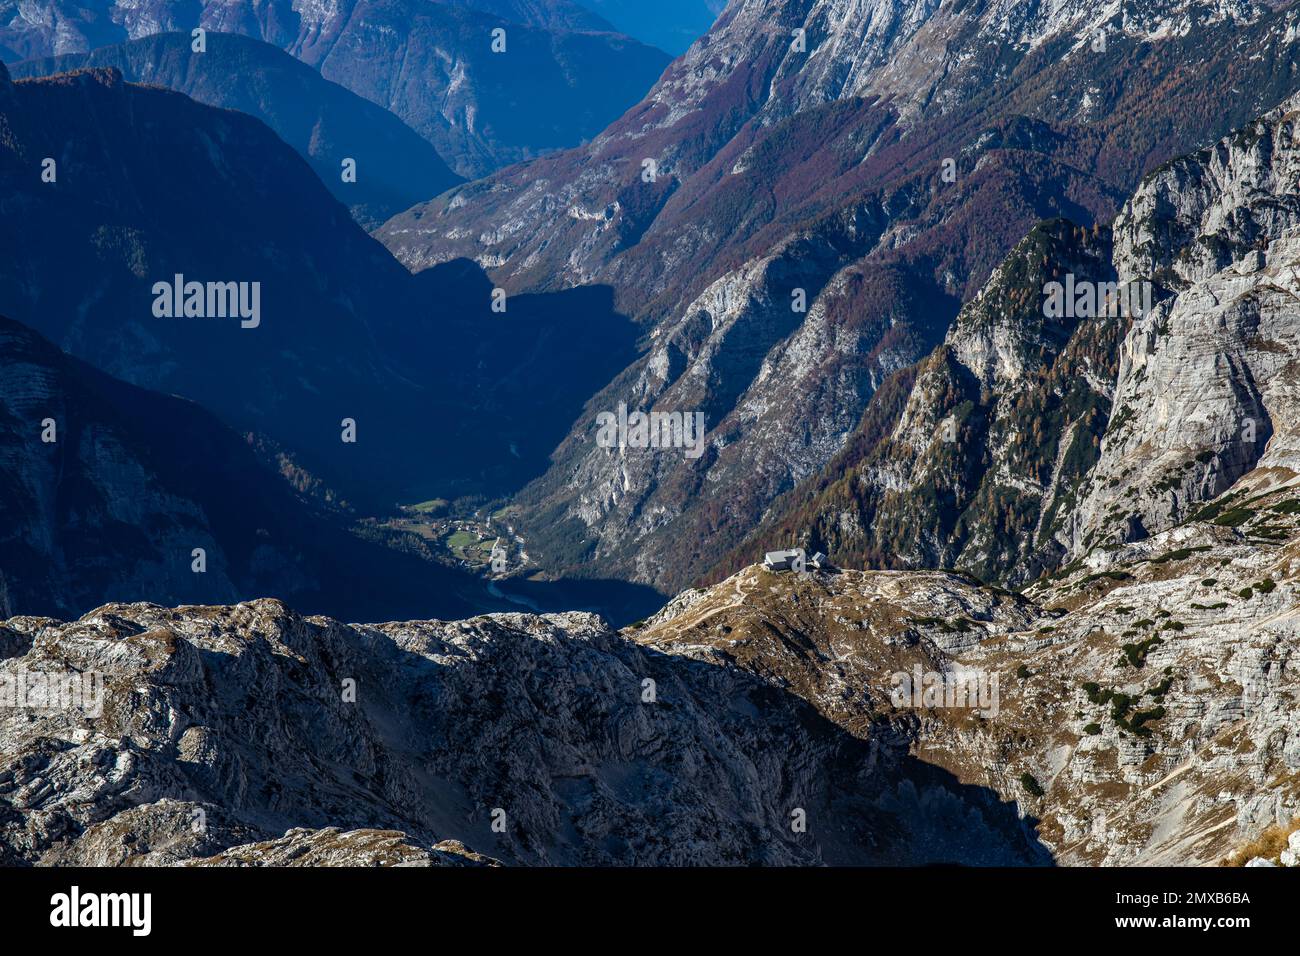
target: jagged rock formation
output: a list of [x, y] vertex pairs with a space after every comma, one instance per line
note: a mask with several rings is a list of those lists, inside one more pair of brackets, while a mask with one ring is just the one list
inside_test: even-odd
[[1001, 264], [978, 295], [962, 309], [944, 341], [910, 374], [906, 399], [890, 412], [883, 397], [847, 448], [805, 486], [778, 502], [773, 515], [720, 564], [741, 565], [764, 540], [803, 540], [846, 564], [897, 567], [962, 567], [985, 579], [1022, 585], [1055, 568], [1067, 552], [1080, 489], [1098, 457], [1097, 447], [1107, 424], [1124, 315], [1044, 315], [1044, 289], [1051, 283], [1114, 283], [1109, 228], [1084, 229], [1061, 219], [1037, 225]]
[[[20, 77], [36, 77], [88, 68], [116, 68], [128, 82], [168, 87], [208, 105], [234, 109], [260, 119], [305, 158], [335, 198], [344, 203], [363, 226], [371, 227], [461, 181], [446, 165], [431, 145], [390, 113], [322, 77], [316, 71], [269, 44], [243, 36], [214, 34], [207, 38], [204, 52], [194, 53], [190, 34], [173, 33], [156, 35], [84, 53], [24, 61], [12, 71]], [[344, 182], [341, 169], [345, 159], [356, 161], [356, 180]]]
[[1296, 314], [1300, 285], [1300, 166], [1295, 153], [1299, 99], [1293, 98], [1215, 146], [1167, 165], [1148, 178], [1115, 220], [1116, 268], [1123, 275], [1154, 282], [1163, 302], [1130, 328], [1121, 348], [1114, 411], [1075, 524], [1074, 553], [1079, 554], [1098, 544], [1131, 540], [1171, 526], [1251, 472], [1289, 474], [1300, 471], [1300, 428], [1295, 395], [1300, 339]]
[[[594, 397], [557, 450], [550, 472], [516, 499], [516, 516], [540, 570], [558, 574], [615, 574], [674, 590], [705, 573], [716, 558], [766, 518], [775, 499], [824, 467], [848, 443], [872, 396], [894, 372], [924, 357], [1007, 252], [1041, 219], [1062, 216], [1089, 227], [1108, 220], [1144, 173], [1181, 152], [1203, 146], [1294, 92], [1295, 9], [1157, 0], [1118, 13], [1081, 2], [1048, 7], [996, 2], [977, 9], [928, 3], [752, 0], [733, 5], [635, 108], [588, 145], [463, 186], [388, 222], [377, 235], [416, 270], [459, 256], [472, 257], [506, 288], [545, 288], [583, 283], [609, 284], [624, 309], [644, 324], [643, 356]], [[703, 457], [614, 455], [595, 443], [595, 416], [623, 402], [635, 410], [704, 411], [711, 436]]]
[[[472, 0], [426, 3], [411, 0], [345, 0], [339, 3], [275, 0], [271, 2], [150, 0], [141, 3], [118, 0], [45, 0], [39, 3], [0, 1], [0, 57], [9, 61], [76, 53], [164, 32], [196, 29], [253, 36], [286, 50], [333, 81], [397, 115], [434, 147], [461, 176], [482, 175], [506, 164], [577, 144], [597, 133], [644, 93], [668, 62], [667, 54], [614, 32], [606, 21], [569, 0]], [[492, 52], [493, 30], [506, 30], [506, 53]]]
[[347, 626], [322, 618], [302, 619], [274, 600], [227, 607], [106, 606], [72, 624], [20, 616], [5, 623], [25, 644], [0, 663], [0, 674], [97, 671], [104, 675], [103, 716], [92, 718], [75, 709], [0, 712], [0, 846], [13, 862], [272, 862], [301, 851], [327, 863], [340, 837], [286, 832], [296, 829], [387, 830], [407, 835], [366, 851], [390, 859], [453, 838], [507, 864], [789, 864], [893, 862], [1043, 862], [1046, 856], [1008, 802], [833, 723], [781, 685], [611, 633], [594, 615], [498, 615], [466, 621]]
[[[919, 863], [1210, 864], [1300, 811], [1300, 723], [1295, 715], [1300, 489], [1295, 481], [1254, 488], [1254, 518], [1236, 530], [1203, 520], [1091, 559], [1089, 564], [1018, 596], [948, 572], [776, 573], [754, 566], [706, 591], [686, 591], [646, 624], [615, 634], [593, 615], [498, 615], [466, 621], [351, 626], [296, 615], [274, 600], [221, 608], [109, 605], [72, 624], [20, 616], [3, 625], [12, 640], [0, 672], [102, 672], [104, 715], [94, 720], [74, 710], [0, 712], [0, 845], [12, 863], [219, 864], [443, 862], [449, 837], [502, 862], [520, 864]], [[998, 684], [975, 708], [896, 699], [897, 674], [977, 672]], [[793, 809], [805, 810], [806, 833], [791, 827]]]

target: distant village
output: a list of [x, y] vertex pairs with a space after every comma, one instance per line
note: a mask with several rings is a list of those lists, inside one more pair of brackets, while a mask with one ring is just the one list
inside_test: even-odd
[[423, 542], [430, 557], [444, 564], [495, 577], [507, 575], [511, 570], [517, 571], [527, 563], [527, 555], [523, 549], [524, 539], [515, 533], [514, 525], [503, 517], [500, 512], [486, 514], [476, 511], [468, 515], [451, 515], [449, 503], [440, 500], [402, 507], [402, 515], [386, 522], [389, 530], [416, 535]]

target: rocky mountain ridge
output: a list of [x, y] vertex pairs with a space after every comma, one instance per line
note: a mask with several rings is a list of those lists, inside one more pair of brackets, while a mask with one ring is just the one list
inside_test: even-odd
[[103, 715], [95, 719], [75, 710], [0, 712], [0, 845], [8, 863], [157, 863], [218, 857], [275, 859], [298, 828], [399, 831], [420, 847], [434, 847], [450, 836], [505, 863], [699, 865], [922, 862], [935, 853], [956, 862], [1042, 860], [1042, 852], [1007, 804], [895, 752], [888, 775], [880, 772], [871, 746], [821, 717], [804, 701], [761, 679], [630, 641], [590, 615], [497, 615], [465, 621], [346, 626], [323, 618], [302, 619], [274, 600], [223, 608], [109, 605], [70, 625], [39, 618], [11, 618], [0, 672], [103, 672]]
[[[31, 617], [7, 620], [0, 672], [104, 673], [104, 716], [93, 720], [72, 709], [1, 713], [0, 840], [10, 863], [440, 862], [449, 837], [508, 864], [920, 863], [1211, 864], [1300, 811], [1300, 728], [1296, 721], [1298, 488], [1294, 479], [1253, 486], [1251, 519], [1234, 528], [1202, 520], [1125, 547], [1018, 596], [945, 571], [776, 573], [755, 565], [710, 589], [686, 591], [645, 624], [614, 634], [592, 615], [496, 615], [464, 621], [345, 626], [322, 618], [301, 618], [274, 600], [223, 608], [110, 605], [69, 624]], [[976, 675], [994, 690], [977, 705], [897, 698], [898, 674]]]
[[1096, 544], [1130, 540], [1174, 525], [1253, 471], [1281, 473], [1300, 470], [1300, 447], [1294, 393], [1300, 348], [1294, 308], [1300, 291], [1300, 209], [1295, 196], [1300, 177], [1296, 148], [1298, 98], [1293, 98], [1215, 146], [1169, 164], [1149, 177], [1115, 220], [1116, 266], [1121, 275], [1153, 283], [1161, 300], [1152, 311], [1134, 322], [1121, 347], [1113, 415], [1077, 517], [1073, 554], [1082, 554]]

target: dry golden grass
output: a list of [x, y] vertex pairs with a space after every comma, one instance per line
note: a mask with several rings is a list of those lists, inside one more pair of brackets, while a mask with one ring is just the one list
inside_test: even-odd
[[1286, 824], [1276, 824], [1266, 829], [1254, 840], [1236, 850], [1223, 860], [1221, 865], [1231, 867], [1242, 867], [1250, 860], [1256, 857], [1262, 857], [1275, 860], [1281, 852], [1287, 848], [1289, 835], [1300, 828], [1300, 816]]

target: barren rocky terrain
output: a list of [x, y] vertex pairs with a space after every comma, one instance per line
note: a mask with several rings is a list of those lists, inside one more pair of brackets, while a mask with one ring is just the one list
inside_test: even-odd
[[[103, 717], [5, 710], [0, 718], [0, 840], [10, 863], [449, 862], [479, 854], [507, 863], [669, 864], [852, 863], [1211, 864], [1300, 810], [1300, 723], [1296, 722], [1300, 486], [1274, 472], [1242, 484], [1238, 519], [1211, 514], [1140, 542], [1095, 552], [1065, 573], [1016, 595], [949, 571], [777, 573], [755, 565], [709, 589], [686, 591], [648, 622], [614, 633], [593, 615], [494, 615], [465, 621], [354, 625], [298, 616], [275, 600], [223, 607], [106, 606], [75, 622], [19, 617], [5, 623], [1, 674], [101, 670], [106, 676]], [[997, 682], [992, 707], [916, 707], [892, 698], [896, 673], [973, 671]]]

